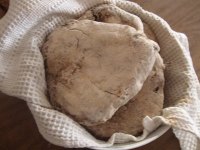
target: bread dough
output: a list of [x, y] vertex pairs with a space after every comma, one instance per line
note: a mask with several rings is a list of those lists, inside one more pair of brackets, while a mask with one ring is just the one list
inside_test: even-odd
[[[152, 70], [148, 77], [139, 93], [126, 104], [126, 105], [121, 107], [114, 115], [111, 119], [104, 123], [94, 126], [86, 127], [91, 133], [97, 137], [102, 138], [109, 138], [112, 134], [117, 132], [121, 132], [134, 135], [138, 135], [143, 131], [142, 121], [145, 116], [149, 116], [151, 117], [155, 116], [160, 115], [163, 107], [164, 97], [163, 89], [164, 87], [164, 72], [163, 74], [164, 66], [163, 61], [160, 55], [157, 52], [156, 57], [156, 61]], [[132, 26], [145, 33], [149, 39], [156, 41], [156, 37], [149, 26], [145, 23], [135, 16], [128, 13], [112, 5], [102, 5], [86, 12], [80, 19], [90, 19], [102, 22], [112, 23], [125, 24]]]
[[147, 78], [152, 70], [157, 54], [159, 50], [159, 46], [154, 41], [150, 40], [142, 33], [140, 28], [134, 28], [127, 25], [104, 23], [88, 20], [72, 20], [65, 26], [58, 28], [51, 33], [43, 47], [42, 51], [46, 65], [46, 70], [47, 82], [50, 98], [53, 103], [60, 106], [62, 110], [71, 115], [75, 120], [84, 125], [89, 126], [100, 124], [105, 122], [112, 117], [117, 110], [128, 102], [132, 98], [138, 94], [142, 87], [144, 82]]
[[105, 123], [94, 126], [86, 127], [91, 133], [97, 137], [102, 138], [109, 138], [113, 133], [120, 132], [128, 134], [137, 135], [139, 135], [143, 130], [142, 121], [145, 116], [149, 116], [151, 117], [155, 116], [160, 115], [162, 110], [163, 104], [164, 95], [163, 91], [164, 85], [164, 76], [163, 71], [164, 67], [162, 59], [158, 53], [154, 67], [152, 71], [148, 77], [139, 93], [133, 98], [125, 105], [120, 108], [114, 115], [111, 119], [106, 122]]

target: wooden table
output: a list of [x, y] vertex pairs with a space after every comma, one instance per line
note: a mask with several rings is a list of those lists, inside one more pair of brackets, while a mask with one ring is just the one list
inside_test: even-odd
[[[61, 150], [65, 149], [51, 144], [44, 140], [37, 130], [37, 127], [31, 114], [24, 101], [0, 93], [0, 150], [41, 150], [45, 149], [52, 150]], [[132, 0], [138, 3], [144, 8], [159, 15], [163, 18], [170, 24], [173, 29], [177, 31], [186, 33], [189, 39], [190, 45], [191, 55], [193, 59], [195, 69], [200, 79], [200, 63], [197, 62], [200, 60], [200, 44], [199, 40], [200, 34], [200, 0], [164, 0], [166, 1], [158, 0]], [[179, 150], [180, 148], [178, 142], [171, 130], [166, 133], [160, 138], [153, 142], [142, 147], [135, 149], [138, 150], [171, 150]], [[8, 5], [8, 0], [0, 0], [0, 18], [4, 15], [7, 9]]]

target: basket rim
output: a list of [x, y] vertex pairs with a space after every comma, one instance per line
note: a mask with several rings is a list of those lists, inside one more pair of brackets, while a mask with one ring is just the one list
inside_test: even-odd
[[114, 150], [112, 149], [119, 150], [124, 150], [136, 148], [143, 146], [152, 142], [160, 137], [168, 131], [171, 127], [168, 125], [164, 125], [166, 124], [162, 125], [159, 127], [145, 138], [144, 140], [136, 142], [132, 142], [120, 144], [114, 144], [113, 146], [109, 147], [103, 147], [105, 148], [101, 147], [102, 148], [96, 147], [87, 147], [89, 148], [99, 150]]

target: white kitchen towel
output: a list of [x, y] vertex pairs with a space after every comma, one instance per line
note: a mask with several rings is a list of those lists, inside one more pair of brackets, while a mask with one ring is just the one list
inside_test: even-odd
[[[182, 150], [200, 150], [200, 144], [200, 87], [198, 79], [195, 73], [190, 55], [187, 37], [183, 34], [174, 32], [167, 23], [161, 18], [154, 14], [144, 10], [135, 3], [122, 0], [10, 0], [10, 6], [7, 13], [0, 21], [0, 91], [12, 96], [25, 100], [33, 115], [37, 124], [39, 130], [43, 137], [52, 143], [58, 145], [65, 147], [110, 147], [115, 143], [119, 143], [142, 140], [162, 123], [172, 126], [173, 131], [180, 142]], [[136, 137], [119, 133], [115, 134], [107, 141], [100, 141], [87, 132], [84, 128], [67, 116], [53, 109], [47, 99], [46, 92], [45, 72], [44, 67], [43, 58], [40, 52], [40, 48], [47, 34], [49, 33], [57, 26], [65, 24], [68, 19], [80, 17], [85, 11], [95, 6], [107, 3], [111, 3], [124, 10], [139, 17], [150, 26], [157, 37], [161, 50], [161, 55], [166, 63], [165, 78], [166, 76], [165, 95], [165, 102], [167, 107], [163, 111], [163, 117], [158, 116], [150, 119], [147, 116], [144, 120], [144, 134], [140, 137]]]

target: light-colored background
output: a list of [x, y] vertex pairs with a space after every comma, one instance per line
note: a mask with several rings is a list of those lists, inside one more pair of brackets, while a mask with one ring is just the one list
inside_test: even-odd
[[[41, 150], [45, 149], [52, 150], [64, 150], [64, 148], [58, 147], [51, 144], [45, 141], [41, 136], [38, 131], [35, 123], [31, 114], [26, 105], [23, 101], [16, 98], [10, 97], [1, 93], [0, 94], [0, 150]], [[148, 10], [157, 14], [166, 20], [171, 26], [174, 30], [185, 33], [189, 37], [191, 55], [193, 60], [195, 69], [199, 78], [200, 78], [200, 21], [200, 0], [143, 0], [131, 0], [136, 2], [141, 5], [144, 9]], [[157, 140], [140, 148], [135, 149], [138, 150], [170, 150], [168, 149], [176, 150], [180, 149], [178, 142], [171, 130]], [[5, 14], [8, 7], [8, 0], [0, 0], [0, 18]]]

